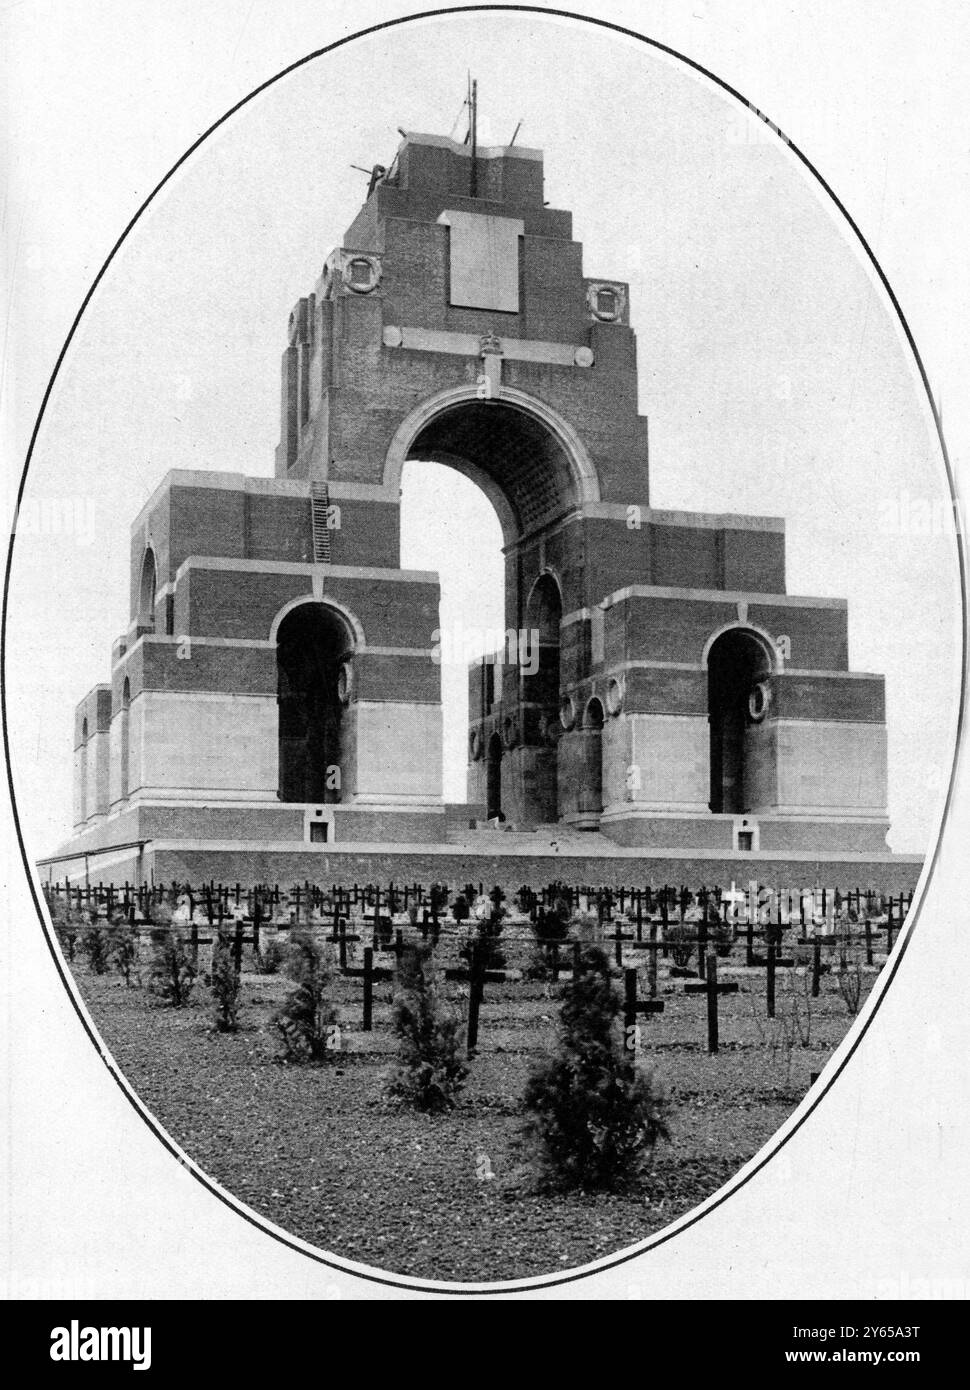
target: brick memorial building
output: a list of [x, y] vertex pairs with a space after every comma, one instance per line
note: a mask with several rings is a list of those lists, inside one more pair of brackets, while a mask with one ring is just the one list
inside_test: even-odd
[[[544, 205], [542, 153], [518, 146], [483, 149], [436, 136], [407, 134], [389, 169], [375, 168], [366, 202], [289, 321], [275, 477], [179, 470], [168, 473], [131, 527], [130, 627], [113, 648], [110, 683], [94, 688], [76, 708], [74, 838], [63, 849], [96, 877], [262, 880], [413, 877], [657, 881], [826, 878], [912, 887], [920, 860], [889, 855], [884, 677], [849, 670], [846, 601], [786, 594], [784, 522], [779, 518], [661, 511], [650, 507], [647, 420], [638, 410], [636, 343], [626, 283], [586, 277], [570, 214]], [[400, 567], [400, 479], [407, 459], [441, 461], [476, 481], [494, 504], [504, 532], [507, 650], [469, 670], [468, 804], [443, 804], [437, 575]], [[527, 665], [514, 659], [523, 640], [539, 657]]]

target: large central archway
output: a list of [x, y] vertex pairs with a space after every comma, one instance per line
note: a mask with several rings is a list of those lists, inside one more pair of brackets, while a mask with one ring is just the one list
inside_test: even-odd
[[[386, 458], [385, 487], [399, 488], [405, 463], [417, 460], [449, 466], [477, 484], [493, 504], [502, 528], [505, 559], [505, 608], [498, 665], [494, 667], [494, 699], [468, 712], [489, 772], [469, 770], [469, 800], [485, 802], [489, 815], [500, 813], [514, 822], [537, 823], [558, 820], [556, 723], [560, 697], [559, 641], [563, 612], [583, 605], [582, 572], [574, 567], [568, 595], [545, 561], [542, 549], [559, 521], [600, 497], [598, 478], [587, 450], [571, 426], [547, 404], [503, 383], [500, 398], [480, 399], [474, 386], [444, 390], [416, 407], [399, 426]], [[501, 736], [501, 756], [487, 756], [497, 729]]]
[[564, 418], [538, 398], [503, 384], [499, 398], [481, 400], [477, 386], [463, 386], [440, 391], [415, 407], [400, 424], [389, 447], [384, 469], [384, 485], [396, 495], [404, 463], [409, 459], [437, 461], [455, 467], [483, 487], [499, 514], [507, 545], [569, 507], [600, 500], [599, 480], [589, 453], [574, 429]]
[[417, 433], [410, 448], [408, 457], [446, 461], [486, 485], [489, 494], [500, 493], [499, 507], [506, 530], [511, 522], [519, 536], [564, 508], [564, 504], [578, 501], [576, 484], [567, 453], [552, 432], [535, 417], [504, 403], [475, 401], [455, 406], [441, 412]]

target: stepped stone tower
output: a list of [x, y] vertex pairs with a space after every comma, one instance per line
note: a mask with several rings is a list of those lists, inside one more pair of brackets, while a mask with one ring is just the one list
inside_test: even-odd
[[[518, 146], [473, 150], [444, 137], [407, 134], [389, 170], [375, 169], [366, 201], [310, 293], [292, 310], [282, 368], [282, 417], [275, 478], [179, 471], [169, 473], [131, 527], [131, 627], [113, 648], [111, 684], [96, 687], [76, 710], [75, 849], [143, 842], [306, 848], [349, 844], [436, 845], [478, 816], [525, 828], [558, 823], [622, 846], [753, 855], [775, 852], [861, 855], [886, 852], [886, 738], [883, 677], [849, 671], [846, 602], [786, 595], [784, 522], [774, 518], [661, 511], [650, 508], [647, 421], [638, 411], [636, 344], [626, 283], [586, 277], [570, 214], [544, 205], [542, 153]], [[400, 568], [400, 477], [407, 459], [440, 460], [475, 480], [495, 504], [504, 532], [508, 650], [470, 668], [467, 806], [442, 805], [438, 576]]]

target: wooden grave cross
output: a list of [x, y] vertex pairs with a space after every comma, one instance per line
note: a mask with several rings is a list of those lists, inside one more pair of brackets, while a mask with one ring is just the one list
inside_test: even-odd
[[704, 982], [686, 983], [683, 990], [688, 994], [707, 994], [708, 1040], [708, 1054], [718, 1053], [719, 1046], [718, 996], [721, 994], [736, 993], [739, 987], [735, 980], [718, 984], [717, 971], [717, 954], [712, 952], [707, 955], [706, 968], [706, 978]]
[[[780, 921], [771, 924], [770, 919], [763, 928], [755, 929], [751, 914], [749, 913], [745, 929], [746, 941], [746, 967], [757, 969], [769, 967], [769, 956], [771, 960], [770, 968], [794, 966], [794, 959], [787, 957], [783, 957], [779, 954], [783, 943], [785, 924]], [[767, 948], [774, 946], [774, 954], [768, 949], [765, 956], [755, 956], [754, 951], [754, 937], [764, 938]]]
[[375, 979], [388, 980], [394, 978], [394, 973], [391, 969], [375, 967], [373, 963], [374, 957], [373, 947], [368, 946], [363, 949], [363, 967], [347, 967], [344, 972], [347, 977], [361, 977], [364, 985], [362, 1031], [372, 1031], [373, 1007], [373, 983]]
[[[638, 1050], [639, 1031], [637, 1023], [638, 1016], [657, 1014], [664, 1012], [664, 1001], [653, 999], [637, 1000], [637, 969], [629, 968], [624, 971], [625, 994], [624, 1001], [624, 1038], [627, 1049], [634, 1052]], [[655, 955], [652, 959], [655, 965]]]
[[634, 937], [632, 933], [623, 933], [621, 922], [617, 917], [615, 928], [613, 932], [609, 934], [609, 938], [615, 942], [615, 959], [617, 967], [622, 967], [622, 944], [624, 940], [633, 941]]
[[361, 938], [359, 934], [350, 934], [347, 930], [347, 918], [341, 915], [336, 921], [333, 932], [326, 939], [330, 942], [338, 944], [339, 969], [344, 973], [347, 969], [347, 942], [358, 942]]

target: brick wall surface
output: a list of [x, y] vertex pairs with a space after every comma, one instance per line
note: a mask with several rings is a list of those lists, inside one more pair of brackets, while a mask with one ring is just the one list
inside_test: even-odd
[[757, 882], [764, 885], [795, 890], [820, 885], [867, 888], [871, 886], [893, 894], [914, 889], [922, 861], [889, 857], [849, 858], [766, 859], [761, 856], [707, 856], [700, 853], [636, 855], [608, 859], [565, 855], [507, 856], [461, 853], [408, 853], [325, 850], [286, 852], [168, 849], [155, 851], [153, 857], [156, 879], [198, 881], [296, 883], [306, 880], [328, 886], [333, 883], [446, 882], [454, 888], [468, 881], [499, 884], [509, 893], [523, 884], [540, 885], [559, 879], [573, 884], [660, 885], [666, 883], [704, 885]]
[[[384, 345], [385, 327], [414, 328], [592, 348], [595, 367], [505, 359], [502, 380], [561, 415], [591, 459], [601, 501], [644, 508], [648, 505], [648, 422], [638, 412], [636, 308], [626, 300], [616, 323], [596, 321], [586, 298], [590, 287], [569, 212], [544, 207], [542, 160], [524, 149], [480, 160], [474, 199], [469, 152], [446, 141], [414, 136], [400, 149], [396, 183], [379, 183], [351, 225], [342, 246], [379, 255], [381, 276], [373, 293], [357, 294], [328, 272], [294, 305], [283, 355], [277, 489], [233, 478], [213, 487], [176, 474], [134, 526], [131, 541], [131, 614], [137, 619], [143, 555], [151, 544], [158, 567], [154, 633], [264, 642], [284, 605], [320, 593], [355, 615], [371, 648], [426, 649], [439, 622], [438, 584], [310, 569], [314, 549], [308, 484], [293, 492], [288, 480], [330, 480], [341, 524], [329, 534], [332, 566], [392, 570], [401, 563], [397, 498], [339, 497], [340, 482], [383, 484], [388, 452], [404, 418], [438, 391], [475, 387], [483, 364], [474, 348], [466, 355]], [[563, 613], [592, 612], [562, 630], [559, 683], [584, 702], [613, 670], [625, 671], [627, 713], [704, 716], [708, 708], [703, 648], [717, 628], [737, 621], [737, 594], [766, 596], [748, 603], [748, 622], [791, 642], [790, 673], [777, 678], [771, 718], [879, 724], [886, 718], [883, 680], [797, 674], [848, 671], [846, 607], [784, 602], [785, 538], [781, 530], [646, 516], [638, 530], [619, 517], [581, 516], [568, 447], [534, 418], [502, 402], [471, 401], [426, 423], [411, 447], [415, 457], [456, 457], [487, 473], [506, 496], [506, 627], [527, 627], [526, 598], [540, 573], [550, 569], [560, 585]], [[105, 726], [127, 676], [134, 700], [144, 689], [274, 695], [277, 683], [275, 652], [257, 647], [196, 645], [186, 660], [174, 644], [136, 639], [149, 622], [128, 632], [130, 651], [113, 674], [111, 691], [89, 694], [76, 711], [75, 744], [83, 724]], [[437, 220], [444, 211], [518, 219], [525, 228], [518, 247], [519, 306], [515, 313], [450, 304], [452, 229]], [[506, 788], [524, 817], [550, 801], [536, 749], [545, 736], [536, 709], [521, 709], [520, 696], [556, 707], [555, 674], [541, 692], [523, 686], [513, 666], [501, 671], [501, 728], [511, 719], [523, 745]], [[426, 655], [360, 654], [354, 668], [354, 700], [437, 704], [441, 673]], [[586, 759], [561, 780], [559, 809], [586, 806]], [[699, 598], [639, 595], [601, 609], [606, 597], [632, 584], [712, 593]], [[205, 559], [249, 560], [265, 570], [221, 568]], [[470, 718], [482, 717], [480, 677], [471, 686]], [[308, 566], [304, 572], [273, 572], [279, 560]], [[161, 592], [190, 557], [172, 598]], [[661, 663], [689, 665], [693, 670], [664, 670]]]
[[[188, 578], [188, 609], [182, 631], [203, 636], [269, 639], [272, 622], [281, 609], [291, 600], [311, 595], [311, 575], [298, 573], [265, 573], [246, 570], [194, 568]], [[328, 596], [351, 611], [361, 622], [368, 645], [408, 646], [429, 647], [431, 634], [438, 623], [439, 592], [437, 583], [376, 578], [368, 574], [355, 577], [327, 575], [323, 595]]]
[[885, 678], [881, 676], [853, 677], [801, 675], [783, 673], [773, 680], [773, 713], [778, 717], [789, 718], [843, 720], [877, 723], [885, 723]]
[[141, 689], [232, 692], [275, 695], [277, 691], [277, 670], [275, 650], [263, 648], [209, 646], [200, 642], [158, 642], [146, 637], [137, 660], [132, 662], [131, 671], [138, 671], [138, 684], [133, 683], [133, 694]]

